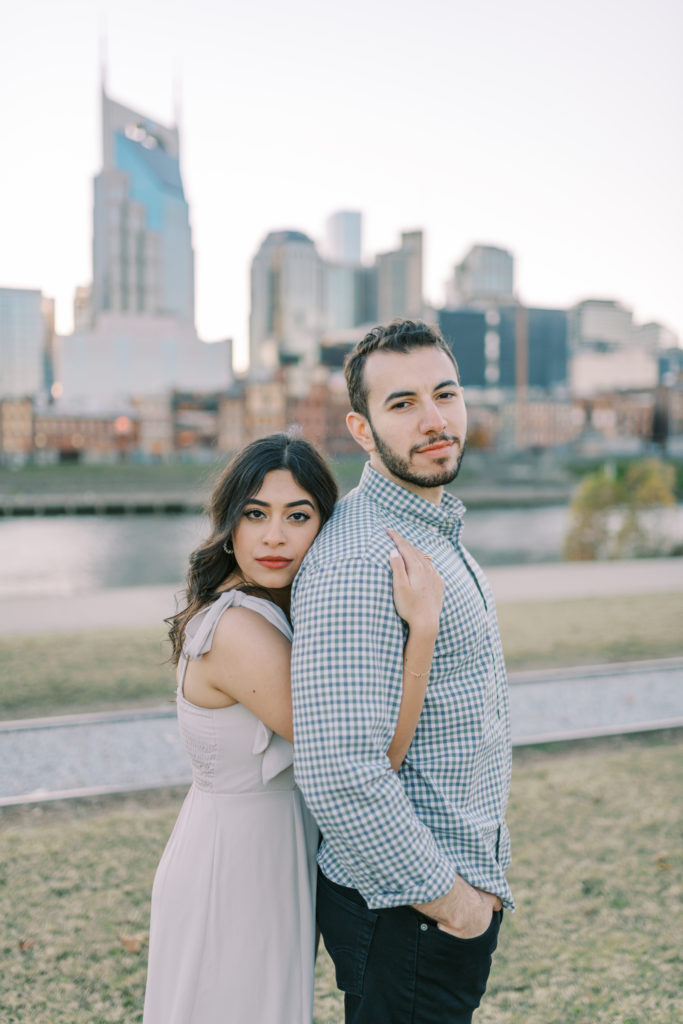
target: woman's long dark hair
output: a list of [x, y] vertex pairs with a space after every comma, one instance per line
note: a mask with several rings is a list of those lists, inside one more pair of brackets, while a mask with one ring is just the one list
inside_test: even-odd
[[211, 520], [212, 530], [210, 535], [191, 555], [186, 581], [186, 607], [169, 618], [169, 635], [173, 649], [171, 660], [176, 664], [180, 655], [187, 623], [201, 608], [215, 599], [218, 588], [237, 567], [234, 553], [227, 555], [224, 546], [231, 547], [230, 539], [246, 505], [259, 491], [268, 471], [288, 469], [299, 486], [314, 498], [319, 510], [322, 525], [329, 519], [338, 496], [337, 485], [324, 459], [309, 441], [283, 433], [277, 433], [252, 442], [234, 456], [217, 481], [206, 510]]

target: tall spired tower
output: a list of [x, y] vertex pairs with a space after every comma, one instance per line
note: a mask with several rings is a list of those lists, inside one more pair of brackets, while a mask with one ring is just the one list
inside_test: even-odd
[[228, 340], [208, 345], [198, 339], [195, 326], [194, 257], [188, 207], [180, 173], [178, 128], [165, 126], [110, 99], [102, 87], [103, 166], [94, 183], [93, 285], [77, 288], [74, 307], [75, 334], [62, 339], [60, 375], [65, 400], [90, 407], [109, 406], [116, 401], [168, 395], [172, 390], [214, 392], [227, 387], [231, 378], [231, 344]]
[[91, 315], [94, 324], [102, 313], [172, 316], [187, 324], [194, 324], [194, 257], [188, 205], [185, 198], [180, 171], [178, 127], [167, 127], [110, 99], [102, 86], [102, 122], [103, 166], [94, 183], [93, 268]]

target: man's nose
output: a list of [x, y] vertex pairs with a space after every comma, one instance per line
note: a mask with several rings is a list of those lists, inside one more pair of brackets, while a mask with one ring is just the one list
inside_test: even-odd
[[432, 433], [438, 431], [442, 431], [446, 424], [446, 420], [443, 415], [437, 404], [432, 401], [426, 403], [424, 408], [420, 426], [424, 433]]

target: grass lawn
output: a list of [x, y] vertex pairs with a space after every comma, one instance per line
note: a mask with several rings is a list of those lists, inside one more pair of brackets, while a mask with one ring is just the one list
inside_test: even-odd
[[[679, 811], [683, 760], [683, 733], [670, 733], [524, 750], [516, 753], [509, 817], [514, 857], [510, 878], [519, 908], [506, 917], [486, 999], [475, 1020], [480, 1024], [674, 1024], [680, 997], [679, 961], [683, 935], [680, 903], [683, 881]], [[4, 924], [0, 946], [0, 973], [3, 978], [3, 1020], [9, 1024], [132, 1024], [141, 1020], [146, 963], [149, 899], [153, 874], [183, 796], [176, 790], [129, 797], [5, 811], [0, 816], [0, 913]], [[340, 1024], [344, 1016], [325, 952], [318, 959], [315, 1024]]]
[[[0, 637], [0, 718], [20, 718], [69, 712], [157, 704], [173, 697], [175, 672], [165, 660], [170, 652], [162, 625], [158, 628], [149, 628], [20, 637]], [[683, 593], [552, 602], [512, 603], [498, 609], [508, 669], [555, 667], [683, 655], [680, 624], [683, 619]]]
[[499, 621], [507, 665], [510, 670], [528, 668], [572, 666], [679, 656], [683, 655], [683, 592], [668, 593], [585, 598], [577, 600], [514, 603], [498, 606]]
[[170, 653], [170, 645], [165, 640], [164, 627], [154, 628], [96, 631], [79, 633], [10, 637], [0, 637], [0, 719], [42, 716], [70, 712], [112, 709], [124, 706], [156, 705], [174, 697], [174, 667], [166, 661]]

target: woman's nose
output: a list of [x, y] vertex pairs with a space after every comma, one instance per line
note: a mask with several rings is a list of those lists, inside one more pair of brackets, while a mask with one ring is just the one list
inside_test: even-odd
[[284, 541], [284, 537], [281, 523], [276, 519], [272, 519], [268, 525], [268, 527], [264, 536], [264, 542], [269, 545], [278, 545]]

